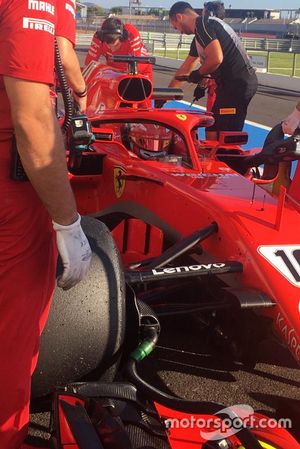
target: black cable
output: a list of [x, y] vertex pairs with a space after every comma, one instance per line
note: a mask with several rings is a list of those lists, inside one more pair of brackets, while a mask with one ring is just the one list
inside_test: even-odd
[[62, 63], [59, 50], [58, 44], [55, 38], [55, 66], [56, 74], [60, 83], [61, 91], [63, 99], [65, 109], [65, 113], [64, 120], [62, 127], [63, 131], [67, 131], [72, 119], [73, 113], [73, 102], [70, 93], [68, 84], [66, 80]]

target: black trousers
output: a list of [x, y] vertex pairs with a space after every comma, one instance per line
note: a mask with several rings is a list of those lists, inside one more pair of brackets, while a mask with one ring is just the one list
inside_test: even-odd
[[216, 99], [211, 112], [214, 114], [215, 122], [211, 127], [207, 128], [207, 131], [241, 131], [243, 128], [247, 113], [247, 109], [250, 102], [257, 90], [258, 83], [256, 75], [255, 73], [246, 79], [233, 79], [229, 82], [219, 82], [216, 89]]

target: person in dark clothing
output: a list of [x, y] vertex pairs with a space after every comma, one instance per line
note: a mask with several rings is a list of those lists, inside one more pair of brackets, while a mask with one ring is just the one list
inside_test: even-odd
[[[180, 87], [181, 82], [175, 79], [177, 75], [189, 75], [189, 81], [196, 84], [202, 84], [206, 77], [210, 74], [217, 84], [216, 97], [212, 110], [215, 120], [215, 124], [206, 130], [206, 137], [211, 140], [217, 140], [219, 131], [239, 131], [243, 129], [249, 103], [257, 90], [257, 78], [248, 56], [240, 40], [231, 27], [222, 20], [222, 8], [225, 17], [224, 5], [218, 1], [209, 2], [204, 5], [202, 17], [198, 15], [188, 2], [180, 1], [171, 6], [169, 16], [172, 26], [182, 34], [196, 34], [191, 44], [189, 54], [171, 81], [169, 87]], [[200, 57], [200, 68], [195, 69], [199, 62]]]

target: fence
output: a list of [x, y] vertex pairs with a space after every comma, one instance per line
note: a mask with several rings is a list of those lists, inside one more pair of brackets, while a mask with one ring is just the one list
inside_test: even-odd
[[[284, 20], [279, 24], [277, 20], [266, 21], [267, 23], [260, 19], [255, 21], [239, 19], [225, 18], [225, 22], [229, 24], [237, 34], [241, 35], [243, 33], [257, 33], [264, 34], [266, 38], [268, 34], [278, 38], [284, 38], [289, 33], [288, 39], [290, 39], [294, 36], [299, 36], [299, 25], [296, 21]], [[172, 27], [168, 20], [163, 20], [166, 19], [141, 16], [122, 16], [124, 23], [131, 23], [137, 27], [140, 31], [145, 32], [170, 33], [176, 34], [176, 31]], [[77, 19], [77, 29], [85, 30], [85, 32], [91, 32], [100, 27], [106, 17], [91, 17], [87, 19]]]
[[[281, 39], [259, 38], [242, 37], [241, 39], [244, 45], [247, 50], [279, 51], [287, 52], [300, 53], [300, 40], [292, 39]], [[192, 40], [193, 36], [188, 36], [170, 33], [146, 32], [141, 31], [141, 35], [144, 41], [154, 41], [156, 48], [159, 48], [160, 43], [162, 48], [174, 49], [181, 48], [188, 48]], [[89, 45], [92, 33], [89, 33], [77, 35], [79, 45], [86, 43]]]
[[[266, 60], [266, 71], [272, 73], [278, 73], [293, 76], [300, 76], [300, 41], [287, 39], [241, 38], [244, 46], [248, 52], [265, 56]], [[178, 59], [184, 59], [188, 52], [193, 36], [189, 36], [177, 34], [149, 32], [141, 32], [142, 38], [149, 51], [155, 55], [167, 57], [172, 57]], [[87, 46], [91, 43], [92, 34], [83, 34], [77, 33], [77, 46]]]
[[[244, 46], [247, 50], [276, 51], [300, 53], [300, 40], [286, 39], [255, 38], [242, 37], [241, 40]], [[158, 43], [162, 44], [163, 48], [173, 49], [182, 48], [189, 48], [191, 42], [194, 36], [188, 36], [177, 34], [166, 33], [146, 32], [141, 32], [142, 37], [144, 41], [148, 41], [152, 40], [156, 43], [155, 47], [158, 48]]]

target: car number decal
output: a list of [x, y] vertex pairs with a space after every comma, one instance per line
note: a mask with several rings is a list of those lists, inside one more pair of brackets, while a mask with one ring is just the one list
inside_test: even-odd
[[258, 247], [258, 252], [278, 271], [292, 284], [300, 289], [300, 245], [265, 245]]

